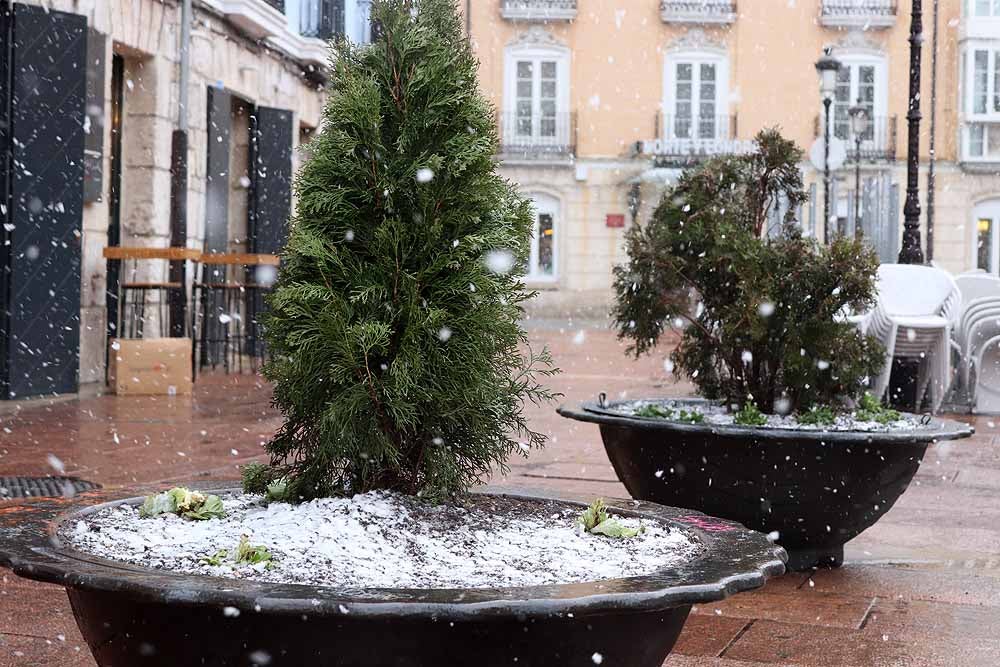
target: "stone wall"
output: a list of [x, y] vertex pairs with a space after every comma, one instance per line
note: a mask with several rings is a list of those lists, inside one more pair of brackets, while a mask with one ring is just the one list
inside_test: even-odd
[[[105, 59], [105, 113], [110, 114], [112, 55], [123, 56], [125, 67], [121, 217], [122, 245], [167, 246], [170, 239], [170, 166], [171, 136], [177, 122], [180, 4], [175, 0], [30, 0], [26, 2], [87, 16], [89, 26], [107, 35]], [[196, 0], [191, 45], [191, 77], [188, 116], [189, 129], [188, 247], [201, 249], [204, 236], [207, 122], [207, 91], [210, 86], [220, 87], [253, 104], [288, 109], [295, 113], [296, 126], [317, 128], [324, 95], [303, 76], [303, 67], [283, 53], [248, 38], [201, 2]], [[107, 115], [104, 127], [104, 194], [102, 201], [86, 205], [83, 218], [83, 243], [80, 383], [103, 382], [106, 335], [106, 262], [101, 253], [107, 243], [112, 123]], [[150, 263], [145, 278], [164, 280], [166, 267]], [[245, 142], [234, 144], [234, 151], [246, 151]], [[244, 189], [242, 209], [245, 215], [246, 201]], [[239, 174], [233, 174], [239, 187]]]

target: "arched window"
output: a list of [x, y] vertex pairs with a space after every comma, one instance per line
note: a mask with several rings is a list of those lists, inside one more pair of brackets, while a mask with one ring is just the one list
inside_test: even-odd
[[867, 49], [845, 52], [838, 49], [835, 53], [842, 66], [838, 73], [832, 111], [833, 135], [841, 140], [854, 142], [850, 127], [850, 108], [857, 105], [865, 109], [871, 122], [862, 138], [863, 148], [877, 150], [884, 149], [890, 137], [891, 132], [887, 115], [888, 91], [886, 58], [882, 53]]
[[501, 130], [504, 145], [528, 148], [561, 147], [570, 145], [572, 125], [570, 109], [569, 49], [555, 41], [549, 33], [537, 28], [529, 31], [507, 47], [505, 53], [503, 114]]
[[663, 117], [660, 124], [661, 139], [696, 140], [723, 140], [731, 138], [731, 121], [728, 111], [729, 66], [727, 53], [721, 48], [684, 48], [670, 51], [666, 54], [664, 73]]
[[1000, 198], [983, 201], [976, 205], [973, 212], [974, 230], [974, 254], [976, 258], [976, 267], [990, 273], [997, 274], [1000, 266]]
[[530, 281], [555, 281], [558, 274], [558, 232], [560, 223], [561, 209], [560, 201], [552, 195], [536, 192], [528, 195], [534, 204], [535, 214], [534, 225], [526, 279]]

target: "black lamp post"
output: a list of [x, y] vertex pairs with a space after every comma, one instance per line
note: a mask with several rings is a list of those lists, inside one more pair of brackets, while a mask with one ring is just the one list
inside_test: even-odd
[[823, 226], [825, 243], [830, 243], [830, 219], [831, 215], [830, 192], [830, 174], [829, 161], [831, 136], [830, 127], [830, 110], [836, 90], [837, 76], [842, 64], [832, 55], [832, 48], [826, 47], [823, 56], [814, 64], [820, 77], [820, 89], [823, 100], [824, 110], [824, 221]]
[[919, 133], [921, 117], [920, 105], [922, 29], [922, 0], [911, 0], [910, 57], [909, 103], [907, 116], [908, 126], [908, 143], [907, 188], [904, 209], [904, 228], [901, 248], [898, 259], [900, 264], [921, 264], [925, 261], [921, 247], [919, 187]]
[[[924, 264], [924, 256], [921, 248], [919, 186], [919, 131], [921, 118], [920, 105], [922, 30], [922, 0], [911, 0], [909, 101], [907, 117], [908, 127], [907, 189], [904, 209], [904, 227], [901, 248], [898, 258], [899, 264]], [[891, 402], [903, 409], [914, 410], [920, 408], [916, 404], [916, 390], [918, 371], [916, 364], [896, 359], [893, 366], [890, 392]]]
[[861, 144], [871, 125], [867, 109], [861, 103], [860, 98], [856, 105], [851, 107], [848, 111], [850, 118], [851, 131], [854, 137], [856, 150], [855, 161], [855, 186], [854, 209], [855, 238], [861, 238], [863, 234], [860, 215], [861, 209], [860, 205], [861, 197]]

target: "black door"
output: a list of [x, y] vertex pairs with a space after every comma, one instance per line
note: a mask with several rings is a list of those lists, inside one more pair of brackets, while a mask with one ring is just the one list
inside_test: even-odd
[[252, 184], [251, 217], [249, 224], [252, 253], [280, 254], [287, 240], [288, 220], [291, 210], [293, 131], [293, 115], [291, 111], [258, 106], [251, 121], [253, 169], [251, 179]]
[[[111, 133], [109, 213], [107, 245], [111, 247], [120, 246], [121, 242], [122, 161], [122, 146], [124, 99], [124, 61], [122, 56], [114, 54], [112, 64], [111, 97]], [[107, 260], [106, 265], [107, 274], [106, 285], [106, 335], [108, 340], [119, 337], [118, 326], [119, 291], [121, 280], [121, 262], [116, 260]], [[109, 347], [105, 345], [105, 358], [108, 362]], [[110, 365], [106, 363], [106, 379]]]
[[9, 399], [45, 394], [75, 392], [78, 388], [79, 358], [80, 278], [84, 164], [87, 24], [85, 17], [16, 3], [0, 20], [0, 127], [0, 184], [0, 221], [3, 225], [2, 270], [0, 297], [0, 398]]
[[[249, 230], [251, 252], [262, 254], [280, 254], [287, 240], [288, 222], [291, 212], [292, 186], [293, 115], [291, 111], [258, 106], [251, 119], [251, 192]], [[265, 349], [261, 339], [260, 315], [265, 309], [263, 294], [275, 278], [273, 266], [251, 267], [247, 282], [259, 287], [249, 290], [246, 305], [250, 327], [248, 345], [250, 354], [263, 357]]]

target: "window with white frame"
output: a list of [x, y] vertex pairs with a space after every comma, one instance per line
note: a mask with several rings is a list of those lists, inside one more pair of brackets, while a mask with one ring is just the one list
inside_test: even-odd
[[969, 16], [978, 17], [1000, 17], [1000, 0], [968, 0], [967, 10]]
[[1000, 263], [1000, 223], [1000, 198], [979, 203], [974, 209], [973, 216], [975, 224], [974, 253], [976, 260], [976, 267], [990, 273], [997, 274]]
[[560, 203], [558, 199], [550, 195], [542, 193], [534, 193], [529, 195], [534, 205], [535, 215], [533, 232], [526, 275], [526, 279], [530, 281], [554, 281], [557, 277], [557, 234], [560, 212]]
[[728, 59], [724, 52], [713, 50], [672, 52], [668, 54], [665, 63], [663, 118], [660, 129], [664, 139], [712, 140], [729, 138], [730, 121], [726, 111], [726, 102], [728, 95]]
[[876, 144], [888, 138], [881, 136], [885, 130], [885, 110], [887, 102], [887, 86], [886, 65], [883, 57], [873, 54], [845, 54], [838, 53], [837, 57], [841, 60], [842, 66], [838, 74], [832, 109], [833, 136], [845, 141], [855, 141], [851, 133], [849, 111], [851, 107], [860, 106], [865, 109], [871, 121], [862, 140], [867, 145]]
[[572, 124], [569, 108], [569, 50], [553, 45], [519, 45], [508, 48], [505, 59], [505, 87], [504, 108], [501, 131], [505, 145], [519, 145], [525, 147], [556, 147], [569, 146]]
[[963, 85], [962, 105], [964, 120], [962, 131], [962, 156], [965, 161], [1000, 161], [1000, 44], [984, 42], [968, 42], [962, 55]]

